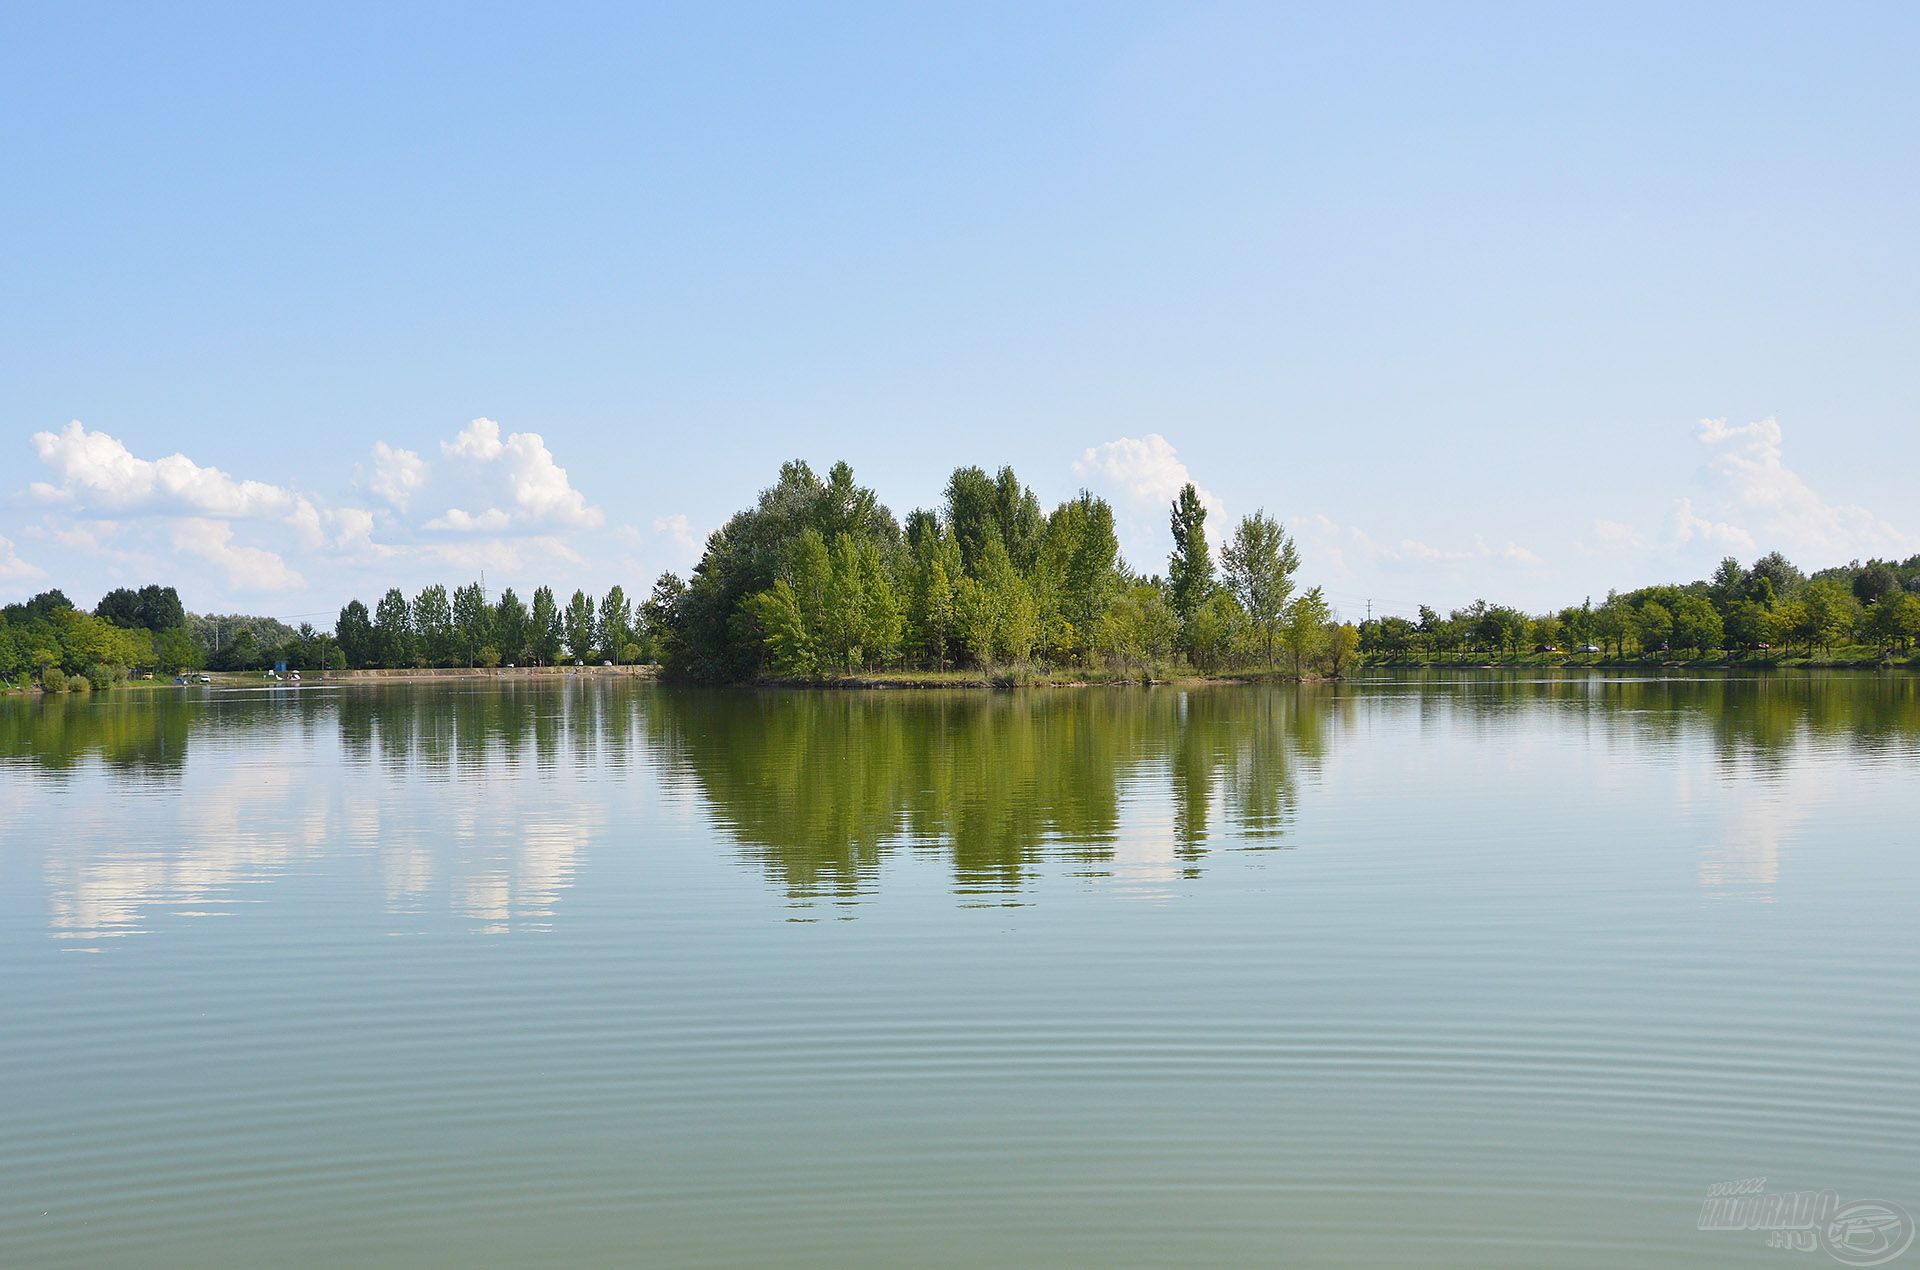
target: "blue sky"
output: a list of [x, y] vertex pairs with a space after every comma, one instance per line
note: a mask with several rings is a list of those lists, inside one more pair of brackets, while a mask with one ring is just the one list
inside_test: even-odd
[[190, 608], [329, 617], [347, 597], [433, 581], [643, 590], [794, 457], [849, 460], [898, 512], [933, 502], [953, 465], [1010, 463], [1051, 503], [1087, 486], [1115, 501], [1135, 564], [1164, 561], [1164, 500], [1189, 476], [1227, 519], [1263, 505], [1295, 526], [1305, 567], [1349, 616], [1488, 597], [1540, 607], [1643, 582], [1699, 576], [1720, 556], [1779, 548], [1811, 565], [1920, 549], [1917, 177], [1920, 11], [1910, 6], [1027, 6], [207, 7], [16, 6], [0, 46], [0, 599], [58, 585], [85, 604], [114, 584], [173, 581]]

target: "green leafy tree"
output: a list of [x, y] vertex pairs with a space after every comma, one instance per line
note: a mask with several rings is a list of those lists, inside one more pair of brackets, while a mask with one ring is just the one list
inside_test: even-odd
[[164, 631], [155, 637], [155, 656], [156, 668], [160, 673], [173, 674], [191, 670], [197, 670], [205, 664], [204, 654], [200, 646], [187, 632], [183, 626]]
[[1610, 593], [1606, 601], [1595, 612], [1594, 626], [1595, 638], [1604, 651], [1610, 651], [1614, 657], [1624, 657], [1626, 643], [1634, 635], [1630, 609], [1624, 600], [1616, 594]]
[[1643, 652], [1649, 654], [1664, 652], [1670, 648], [1674, 633], [1673, 613], [1663, 604], [1654, 600], [1649, 600], [1640, 606], [1633, 616], [1634, 635]]
[[904, 637], [911, 645], [914, 652], [943, 669], [950, 654], [950, 643], [955, 637], [954, 583], [963, 573], [962, 558], [954, 534], [940, 526], [931, 512], [917, 511], [908, 518], [909, 566], [911, 572]]
[[1807, 609], [1807, 619], [1804, 629], [1804, 637], [1810, 645], [1828, 649], [1848, 638], [1856, 624], [1857, 605], [1851, 592], [1834, 581], [1823, 579], [1808, 583], [1801, 594]]
[[416, 595], [412, 604], [412, 619], [418, 655], [431, 665], [448, 665], [454, 660], [456, 643], [454, 634], [452, 610], [447, 590], [443, 585], [434, 584], [424, 588]]
[[598, 644], [607, 658], [627, 662], [626, 649], [635, 644], [632, 605], [626, 596], [622, 587], [616, 584], [612, 586], [600, 602], [598, 609], [599, 619]]
[[763, 633], [768, 653], [769, 668], [776, 674], [788, 677], [810, 677], [817, 673], [819, 665], [815, 642], [804, 617], [792, 585], [784, 578], [777, 578], [771, 587], [751, 598], [753, 616]]
[[1724, 638], [1723, 621], [1707, 597], [1686, 592], [1677, 598], [1671, 611], [1672, 639], [1677, 646], [1692, 650], [1697, 654], [1721, 647]]
[[1756, 560], [1748, 575], [1748, 595], [1770, 606], [1774, 601], [1787, 599], [1806, 582], [1805, 574], [1776, 550]]
[[1713, 604], [1723, 615], [1727, 613], [1733, 603], [1748, 598], [1748, 574], [1735, 557], [1725, 557], [1716, 567], [1708, 585], [1709, 594]]
[[1729, 649], [1752, 651], [1771, 641], [1773, 634], [1768, 610], [1756, 601], [1745, 599], [1735, 599], [1728, 602], [1722, 624], [1722, 644]]
[[1920, 596], [1905, 591], [1884, 595], [1870, 610], [1869, 631], [1872, 638], [1884, 649], [1890, 652], [1895, 648], [1912, 648], [1916, 637], [1920, 637]]
[[373, 665], [376, 654], [376, 645], [372, 620], [366, 606], [356, 598], [343, 607], [338, 617], [335, 632], [337, 641], [345, 656], [349, 667], [358, 668]]
[[537, 664], [551, 665], [559, 660], [562, 641], [561, 617], [552, 588], [543, 585], [537, 588], [532, 600], [528, 634], [529, 653]]
[[26, 662], [10, 624], [4, 616], [0, 616], [0, 684], [5, 684], [14, 680], [26, 667]]
[[1874, 560], [1865, 565], [1852, 579], [1851, 588], [1853, 596], [1860, 604], [1871, 606], [1888, 596], [1901, 592], [1900, 579], [1894, 567], [1885, 561]]
[[1336, 677], [1343, 676], [1356, 664], [1359, 652], [1360, 638], [1358, 629], [1352, 623], [1336, 623], [1329, 626], [1327, 632], [1327, 656], [1329, 672]]
[[876, 542], [869, 538], [861, 544], [858, 559], [862, 598], [860, 644], [869, 665], [886, 665], [891, 663], [899, 651], [904, 629], [904, 608], [901, 598]]
[[139, 596], [137, 591], [123, 587], [109, 591], [95, 608], [93, 615], [121, 627], [136, 627], [142, 625], [139, 610]]
[[1217, 670], [1229, 665], [1250, 624], [1243, 608], [1229, 591], [1216, 589], [1201, 605], [1187, 624], [1185, 635], [1189, 657], [1203, 670]]
[[599, 629], [598, 617], [594, 601], [582, 590], [576, 590], [570, 598], [563, 619], [564, 632], [570, 656], [577, 661], [585, 661], [592, 656]]
[[524, 661], [527, 654], [531, 628], [527, 607], [510, 587], [505, 589], [494, 608], [492, 630], [495, 642], [492, 646], [498, 654], [499, 662], [509, 665], [517, 665]]
[[390, 588], [376, 605], [373, 623], [375, 655], [379, 664], [388, 667], [404, 667], [412, 664], [415, 642], [409, 603], [399, 588]]
[[1207, 512], [1194, 484], [1186, 483], [1171, 507], [1170, 526], [1174, 544], [1168, 567], [1168, 602], [1184, 627], [1210, 595], [1215, 585], [1214, 565], [1205, 532]]
[[1810, 653], [1818, 632], [1818, 624], [1814, 621], [1812, 611], [1804, 599], [1794, 598], [1777, 603], [1771, 610], [1769, 624], [1770, 640], [1790, 647], [1794, 642], [1805, 642]]
[[451, 603], [451, 618], [460, 655], [470, 666], [478, 661], [480, 650], [490, 642], [492, 611], [485, 598], [483, 587], [477, 582], [455, 588]]
[[1320, 588], [1316, 586], [1308, 589], [1288, 605], [1280, 629], [1280, 639], [1291, 658], [1295, 675], [1302, 675], [1307, 662], [1318, 654], [1327, 637], [1327, 628], [1333, 616]]
[[1299, 563], [1295, 545], [1276, 520], [1266, 515], [1262, 508], [1242, 519], [1223, 552], [1223, 564], [1228, 586], [1261, 639], [1268, 665], [1272, 663], [1275, 637], [1285, 617]]
[[1042, 535], [1043, 523], [1037, 498], [1018, 479], [1011, 467], [1003, 467], [993, 479], [977, 466], [958, 469], [950, 477], [946, 492], [946, 519], [957, 537], [966, 570], [977, 577], [984, 563], [988, 541], [998, 539], [1018, 568], [1030, 567]]
[[640, 610], [640, 626], [646, 637], [646, 643], [657, 660], [685, 665], [691, 660], [680, 648], [681, 632], [684, 619], [680, 610], [687, 591], [686, 583], [675, 573], [668, 571], [661, 574], [656, 580]]
[[1061, 558], [1064, 569], [1063, 609], [1068, 620], [1078, 629], [1091, 631], [1106, 608], [1121, 591], [1118, 542], [1111, 507], [1104, 501], [1083, 490], [1077, 498], [1061, 506], [1050, 520], [1048, 536], [1057, 533], [1066, 540]]
[[978, 665], [991, 665], [994, 655], [994, 639], [1001, 622], [996, 596], [980, 580], [963, 574], [953, 585], [956, 632], [961, 645]]
[[866, 604], [866, 578], [860, 562], [859, 550], [851, 536], [843, 533], [833, 541], [821, 633], [823, 651], [832, 667], [839, 670], [856, 669], [862, 660]]

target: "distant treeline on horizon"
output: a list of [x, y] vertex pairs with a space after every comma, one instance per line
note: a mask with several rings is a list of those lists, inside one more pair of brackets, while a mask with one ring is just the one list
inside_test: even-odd
[[670, 673], [696, 680], [807, 679], [862, 672], [1026, 668], [1129, 674], [1281, 668], [1292, 674], [1342, 674], [1360, 657], [1391, 659], [1557, 652], [1611, 657], [1767, 653], [1783, 648], [1909, 650], [1920, 635], [1920, 557], [1832, 566], [1808, 576], [1776, 551], [1746, 566], [1728, 557], [1707, 580], [1647, 587], [1542, 615], [1483, 600], [1445, 615], [1422, 605], [1417, 619], [1386, 617], [1354, 624], [1335, 616], [1318, 586], [1300, 589], [1298, 549], [1278, 521], [1259, 510], [1234, 524], [1215, 565], [1199, 493], [1188, 484], [1169, 507], [1170, 552], [1163, 573], [1141, 574], [1121, 559], [1110, 505], [1086, 491], [1047, 512], [1011, 469], [956, 468], [938, 508], [912, 510], [902, 523], [840, 462], [823, 478], [799, 460], [711, 536], [689, 577], [664, 573], [637, 605], [619, 585], [598, 598], [576, 589], [564, 604], [544, 585], [526, 602], [511, 588], [490, 599], [480, 584], [387, 590], [371, 609], [357, 598], [344, 605], [331, 632], [265, 617], [188, 615], [172, 586], [114, 589], [88, 614], [55, 589], [0, 610], [0, 684], [106, 688], [137, 671], [252, 670], [281, 663], [300, 670], [657, 661]]

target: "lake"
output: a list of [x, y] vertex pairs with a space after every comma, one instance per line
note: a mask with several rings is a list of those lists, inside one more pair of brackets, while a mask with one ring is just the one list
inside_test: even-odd
[[1825, 1254], [1768, 1250], [1763, 1232], [1698, 1229], [1709, 1186], [1746, 1178], [1920, 1208], [1920, 677], [1839, 672], [1738, 679], [1431, 675], [1324, 686], [1048, 689], [1014, 693], [689, 691], [625, 679], [0, 700], [0, 1265], [336, 1263], [1641, 1265], [1834, 1264]]

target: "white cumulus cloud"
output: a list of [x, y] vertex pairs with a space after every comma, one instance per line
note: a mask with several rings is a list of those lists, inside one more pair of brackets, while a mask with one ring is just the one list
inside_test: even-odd
[[1888, 555], [1903, 556], [1920, 549], [1920, 540], [1864, 507], [1827, 500], [1785, 461], [1784, 428], [1772, 417], [1735, 427], [1724, 418], [1702, 419], [1696, 426], [1695, 438], [1709, 453], [1689, 493], [1673, 499], [1665, 525], [1646, 528], [1615, 520], [1595, 520], [1581, 550], [1661, 558], [1683, 567], [1699, 567], [1706, 557], [1729, 554], [1743, 556], [1776, 549], [1804, 565], [1815, 568], [1853, 558]]
[[655, 518], [652, 522], [652, 527], [656, 534], [664, 535], [684, 558], [690, 562], [700, 555], [702, 544], [692, 531], [688, 517], [684, 514], [677, 513]]
[[1685, 544], [1696, 540], [1744, 550], [1754, 550], [1757, 545], [1751, 533], [1741, 526], [1705, 517], [1696, 512], [1691, 498], [1681, 498], [1675, 506], [1673, 518], [1673, 532], [1676, 543]]
[[1223, 501], [1196, 483], [1186, 464], [1180, 459], [1174, 446], [1163, 435], [1151, 433], [1139, 438], [1123, 437], [1086, 449], [1073, 465], [1074, 472], [1103, 486], [1108, 493], [1134, 506], [1152, 505], [1162, 512], [1168, 510], [1184, 485], [1194, 482], [1199, 499], [1209, 513], [1208, 528], [1218, 538], [1226, 511]]
[[451, 441], [442, 443], [443, 454], [461, 461], [481, 475], [492, 488], [504, 494], [511, 522], [553, 526], [593, 528], [605, 522], [602, 511], [588, 504], [583, 494], [572, 486], [567, 471], [558, 465], [540, 433], [512, 432], [502, 440], [499, 424], [490, 418], [475, 419]]
[[426, 483], [428, 472], [427, 463], [414, 451], [389, 446], [385, 441], [376, 441], [372, 451], [372, 469], [366, 488], [398, 510], [405, 511], [411, 499]]
[[277, 554], [261, 548], [235, 545], [233, 526], [226, 521], [200, 517], [181, 518], [172, 526], [171, 541], [174, 550], [203, 559], [223, 571], [227, 584], [239, 591], [260, 592], [297, 590], [304, 585], [304, 579]]
[[43, 570], [20, 558], [12, 542], [4, 536], [0, 536], [0, 580], [18, 580], [42, 576]]
[[428, 521], [425, 528], [458, 532], [501, 532], [511, 524], [511, 517], [500, 508], [489, 508], [477, 515], [460, 508], [449, 508], [443, 514]]
[[137, 458], [120, 440], [104, 432], [90, 431], [77, 419], [59, 433], [40, 431], [31, 438], [37, 454], [58, 478], [56, 482], [34, 482], [30, 492], [43, 501], [124, 511], [151, 511], [234, 518], [286, 515], [294, 509], [295, 495], [279, 486], [251, 480], [237, 480], [218, 468], [202, 466], [178, 453], [155, 460]]
[[1772, 417], [1747, 424], [1731, 427], [1725, 418], [1701, 420], [1696, 439], [1712, 451], [1708, 465], [1709, 507], [1706, 515], [1696, 514], [1690, 501], [1683, 501], [1676, 516], [1676, 531], [1683, 542], [1694, 536], [1712, 541], [1750, 545], [1762, 542], [1822, 563], [1863, 555], [1902, 553], [1915, 549], [1917, 540], [1864, 507], [1827, 501], [1784, 461], [1783, 427]]

